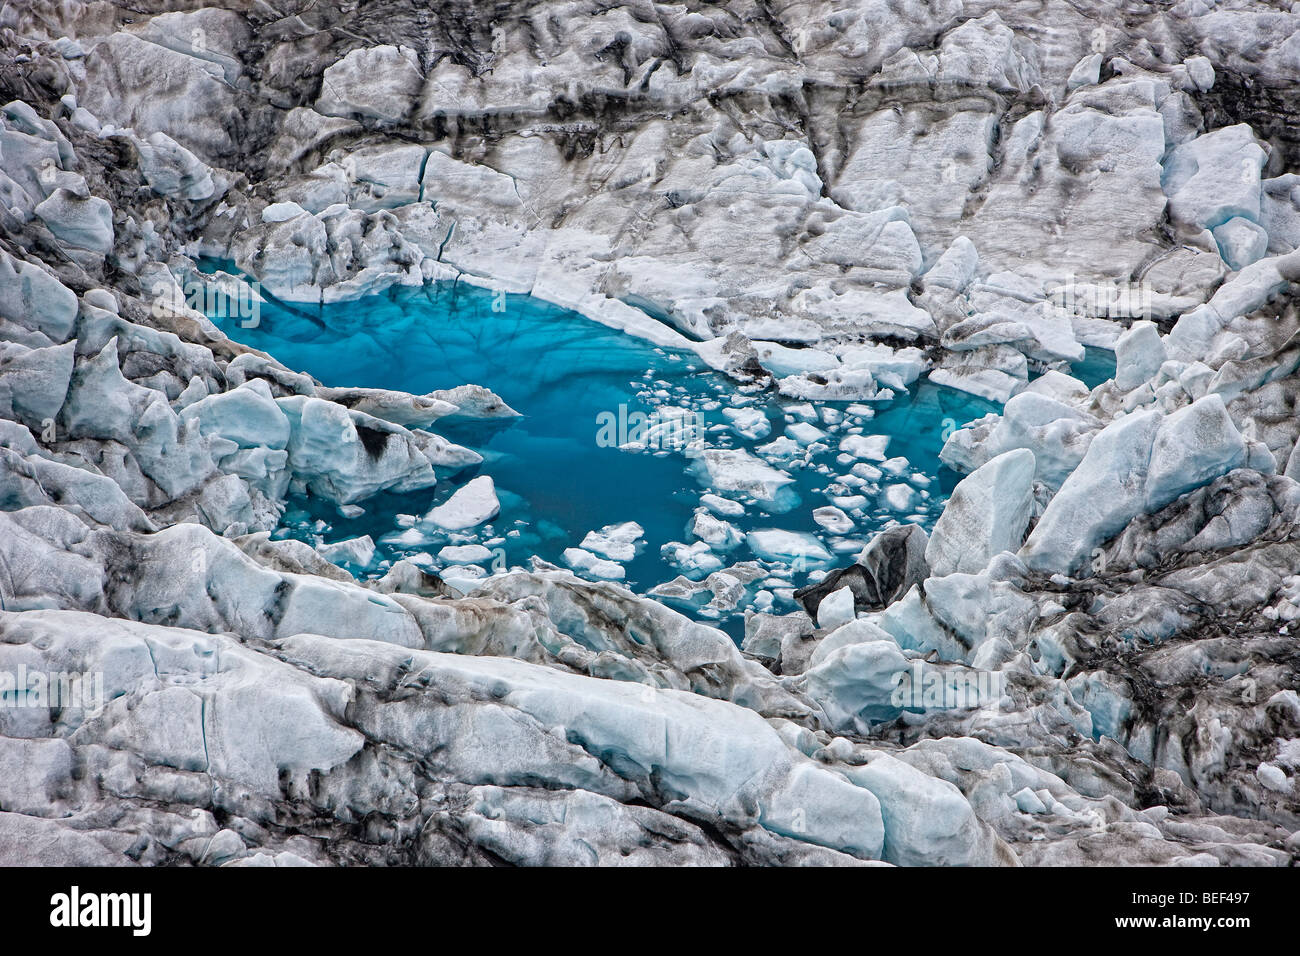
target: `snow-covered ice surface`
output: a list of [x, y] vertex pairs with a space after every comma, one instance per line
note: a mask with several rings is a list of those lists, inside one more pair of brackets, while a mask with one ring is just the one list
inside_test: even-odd
[[0, 14], [0, 862], [119, 864], [1273, 864], [1300, 859], [1300, 418], [1295, 282], [1300, 281], [1300, 13], [1244, 0], [1129, 5], [1073, 0], [736, 3], [353, 4], [90, 4], [37, 1]]

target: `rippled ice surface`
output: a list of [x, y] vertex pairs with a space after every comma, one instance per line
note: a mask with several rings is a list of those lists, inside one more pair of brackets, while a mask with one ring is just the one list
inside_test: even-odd
[[[692, 467], [691, 451], [634, 451], [598, 442], [601, 422], [676, 407], [702, 423], [707, 448], [746, 448], [794, 477], [792, 507], [779, 514], [747, 500], [744, 516], [728, 519], [742, 532], [773, 528], [815, 534], [841, 565], [852, 559], [870, 535], [895, 520], [932, 526], [958, 477], [936, 458], [947, 432], [996, 408], [989, 403], [921, 381], [908, 394], [881, 404], [807, 403], [783, 399], [773, 391], [741, 386], [705, 367], [696, 355], [665, 350], [528, 296], [508, 296], [493, 309], [494, 293], [459, 284], [442, 283], [319, 308], [264, 305], [257, 329], [213, 316], [227, 334], [331, 385], [381, 387], [420, 393], [470, 382], [492, 389], [524, 416], [504, 426], [435, 424], [432, 429], [486, 456], [477, 469], [441, 478], [436, 489], [404, 495], [383, 494], [364, 502], [365, 514], [348, 520], [323, 500], [294, 499], [278, 534], [319, 544], [369, 534], [380, 547], [371, 567], [348, 569], [361, 576], [380, 575], [391, 561], [405, 555], [455, 576], [479, 573], [444, 568], [436, 555], [447, 544], [482, 543], [495, 553], [485, 572], [527, 563], [532, 554], [562, 566], [564, 551], [601, 526], [634, 520], [646, 530], [644, 548], [625, 565], [626, 583], [641, 593], [682, 573], [660, 549], [671, 542], [694, 543], [686, 529], [707, 488]], [[499, 518], [466, 533], [432, 533], [416, 547], [399, 547], [393, 538], [477, 473], [492, 475], [502, 504]], [[772, 576], [750, 588], [760, 605], [788, 611], [791, 590], [823, 575], [826, 564], [811, 561], [798, 568], [769, 560]], [[884, 461], [871, 461], [854, 475], [838, 444], [849, 434], [889, 436]], [[806, 441], [802, 421], [826, 433], [799, 460], [783, 461], [759, 450], [792, 429]], [[770, 435], [748, 440], [730, 429], [724, 408], [756, 408], [771, 423]], [[832, 535], [814, 523], [812, 511], [836, 499], [855, 521], [852, 530]], [[756, 559], [744, 542], [720, 559], [724, 565]]]

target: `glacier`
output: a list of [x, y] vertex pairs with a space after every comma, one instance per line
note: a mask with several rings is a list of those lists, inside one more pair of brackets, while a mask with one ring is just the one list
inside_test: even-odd
[[[503, 4], [187, 4], [35, 1], [0, 9], [0, 864], [61, 865], [1159, 865], [1290, 866], [1300, 862], [1300, 344], [1300, 136], [1300, 12], [1244, 0], [1133, 5], [1073, 0]], [[17, 675], [67, 675], [103, 698], [69, 702]]]

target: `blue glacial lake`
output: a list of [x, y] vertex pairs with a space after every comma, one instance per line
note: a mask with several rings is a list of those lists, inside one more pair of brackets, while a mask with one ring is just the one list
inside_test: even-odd
[[[761, 606], [790, 611], [789, 593], [826, 567], [848, 564], [870, 536], [894, 520], [932, 527], [959, 476], [940, 464], [937, 456], [947, 433], [997, 406], [921, 379], [909, 393], [873, 406], [843, 402], [810, 404], [780, 397], [771, 389], [745, 387], [707, 368], [695, 354], [663, 349], [528, 296], [505, 296], [462, 284], [442, 283], [321, 307], [265, 303], [255, 329], [214, 315], [224, 333], [330, 385], [390, 388], [419, 394], [471, 382], [492, 389], [523, 416], [505, 423], [436, 423], [429, 429], [481, 453], [484, 463], [456, 475], [439, 474], [438, 487], [409, 495], [382, 494], [361, 503], [366, 513], [347, 519], [331, 503], [295, 497], [277, 534], [319, 544], [370, 534], [379, 549], [370, 567], [348, 569], [359, 576], [381, 576], [389, 562], [404, 556], [457, 576], [436, 557], [445, 544], [482, 543], [494, 552], [485, 570], [527, 565], [531, 555], [562, 566], [564, 552], [601, 527], [635, 520], [645, 531], [644, 545], [625, 567], [625, 583], [641, 594], [682, 572], [662, 547], [671, 542], [694, 543], [686, 529], [707, 488], [688, 450], [631, 451], [601, 439], [601, 426], [668, 408], [684, 409], [703, 426], [706, 447], [744, 449], [784, 469], [795, 480], [780, 511], [747, 501], [744, 515], [726, 518], [741, 532], [770, 529], [812, 533], [834, 554], [834, 562], [792, 568], [778, 560], [766, 561], [776, 576], [753, 587]], [[405, 546], [393, 539], [476, 474], [492, 476], [501, 504], [501, 514], [487, 525]], [[808, 420], [827, 435], [814, 443], [808, 461], [792, 467], [760, 450], [791, 428], [807, 440], [798, 424]], [[884, 462], [871, 460], [856, 476], [838, 444], [850, 434], [889, 436]], [[722, 411], [739, 406], [759, 410], [770, 422], [770, 434], [752, 439], [737, 435]], [[834, 534], [817, 525], [811, 512], [835, 500], [852, 503], [853, 527]], [[724, 566], [756, 558], [745, 542], [720, 557]], [[736, 634], [743, 605], [722, 619], [703, 614]]]

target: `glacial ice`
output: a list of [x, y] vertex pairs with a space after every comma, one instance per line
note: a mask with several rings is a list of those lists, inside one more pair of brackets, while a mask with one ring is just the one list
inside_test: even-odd
[[1166, 358], [1166, 351], [1156, 326], [1150, 322], [1136, 322], [1116, 340], [1115, 350], [1117, 367], [1114, 379], [1117, 389], [1127, 392], [1152, 379], [1160, 369]]
[[826, 630], [832, 630], [855, 619], [853, 591], [846, 585], [831, 593], [824, 598], [818, 606], [817, 621], [819, 627]]
[[[1293, 288], [1300, 224], [1287, 132], [1298, 34], [1292, 12], [1196, 3], [1142, 10], [1117, 34], [1091, 5], [1007, 3], [990, 12], [909, 0], [897, 8], [659, 9], [544, 4], [527, 26], [509, 13], [364, 4], [323, 14], [328, 28], [257, 44], [258, 18], [227, 4], [109, 22], [16, 8], [6, 23], [19, 99], [0, 107], [0, 664], [103, 671], [109, 699], [101, 712], [0, 707], [0, 861], [278, 865], [313, 863], [1292, 863], [1297, 855], [1295, 633], [1300, 612]], [[898, 698], [900, 674], [999, 683], [979, 707]], [[491, 70], [422, 47], [433, 35], [482, 38]], [[255, 319], [187, 300], [194, 289], [256, 305]], [[637, 435], [630, 413], [659, 416]]]
[[1017, 449], [998, 456], [974, 471], [955, 487], [943, 512], [930, 535], [925, 557], [932, 574], [939, 577], [955, 572], [976, 573], [983, 570], [994, 555], [1002, 552], [1019, 550], [1032, 510], [1035, 455], [1027, 449]]
[[1173, 220], [1196, 231], [1217, 228], [1235, 217], [1258, 223], [1260, 212], [1260, 173], [1266, 161], [1266, 155], [1248, 124], [1238, 124], [1207, 133], [1175, 148], [1164, 164], [1163, 187], [1169, 196], [1169, 212]]
[[1097, 434], [1076, 470], [1067, 478], [1044, 512], [1020, 553], [1028, 566], [1038, 571], [1071, 573], [1079, 571], [1094, 549], [1139, 514], [1159, 510], [1175, 498], [1243, 464], [1246, 449], [1219, 395], [1208, 395], [1166, 417], [1154, 410], [1135, 413], [1112, 423]]
[[1235, 216], [1212, 229], [1212, 233], [1225, 263], [1234, 271], [1238, 271], [1262, 258], [1268, 250], [1269, 238], [1267, 231], [1256, 222], [1243, 216]]
[[34, 210], [56, 237], [75, 249], [104, 254], [112, 249], [114, 238], [111, 206], [101, 197], [80, 195], [61, 187], [37, 205]]

